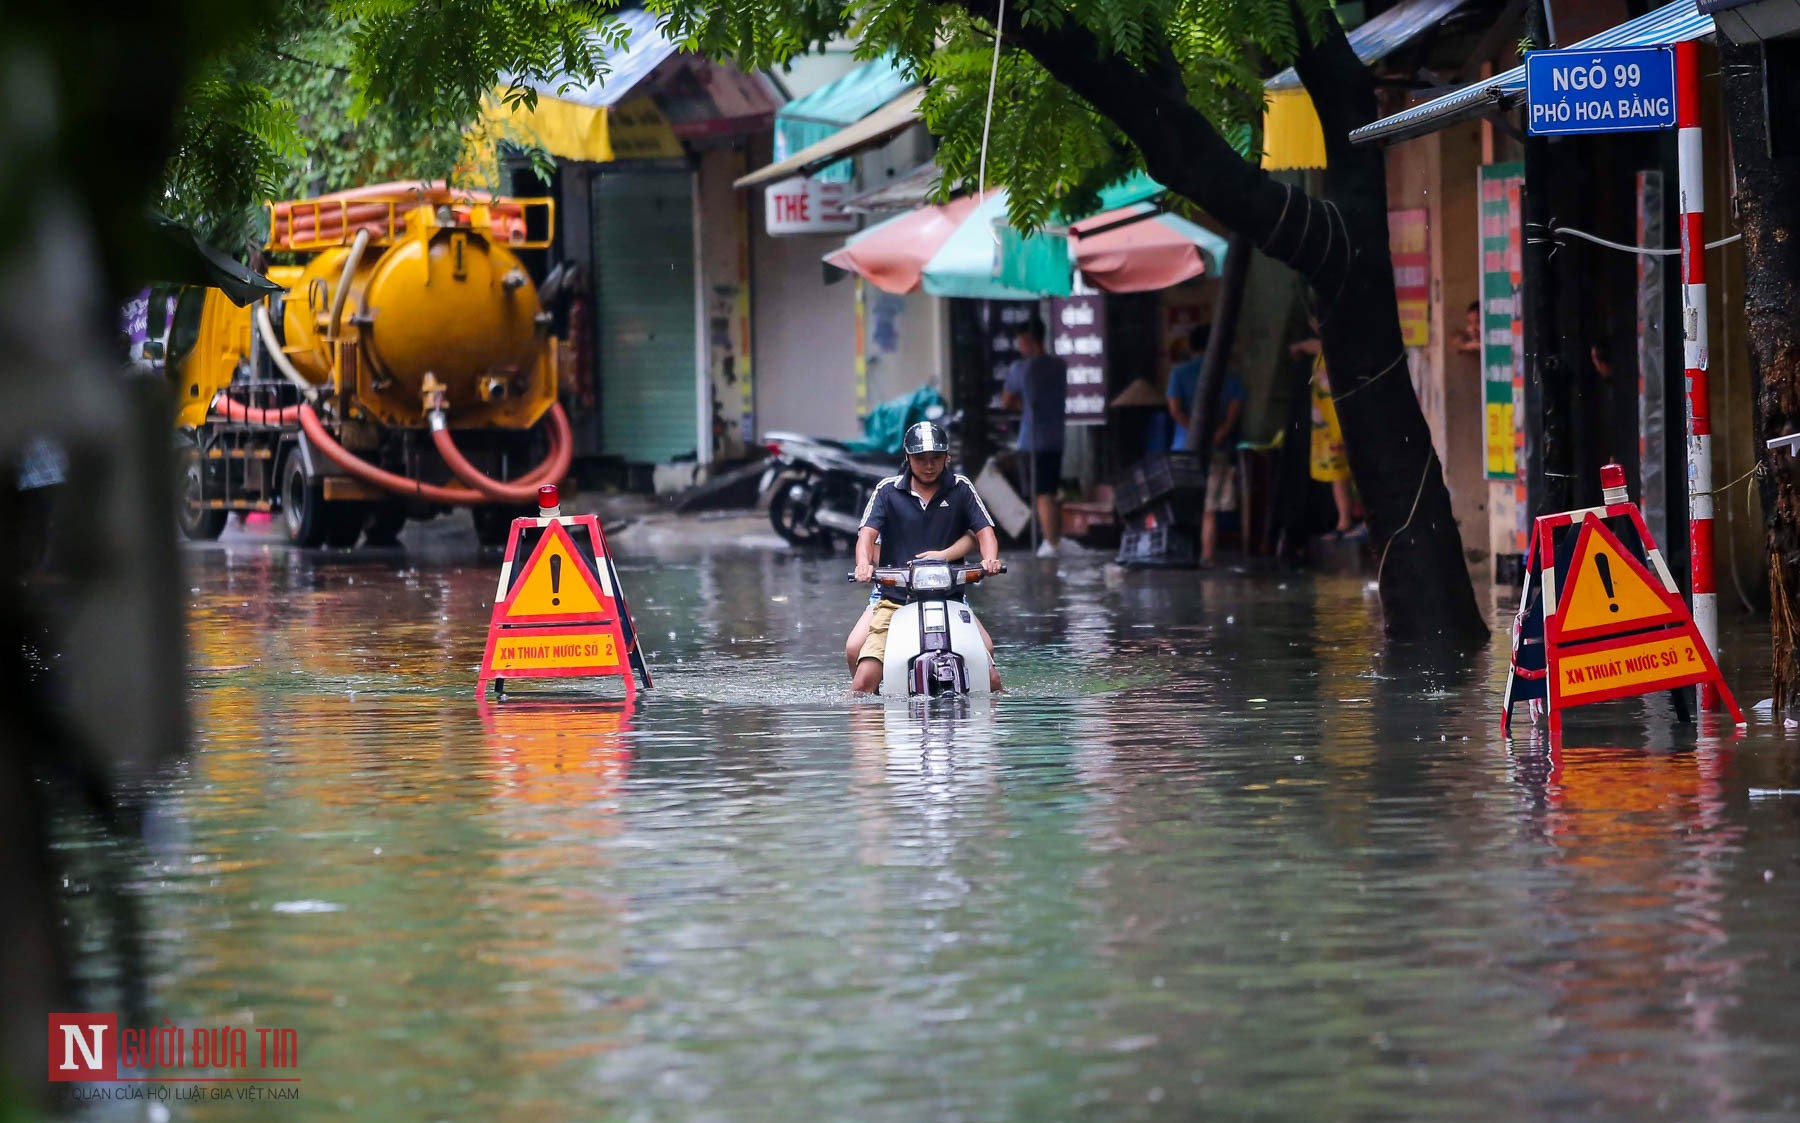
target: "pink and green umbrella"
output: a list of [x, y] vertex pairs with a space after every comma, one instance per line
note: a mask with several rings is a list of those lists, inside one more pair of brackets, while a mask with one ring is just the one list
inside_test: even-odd
[[905, 293], [922, 290], [937, 296], [991, 299], [1025, 299], [1069, 293], [1075, 275], [1094, 288], [1113, 293], [1155, 291], [1216, 270], [1222, 265], [1227, 240], [1183, 218], [1163, 212], [1143, 197], [1069, 224], [1066, 235], [1040, 233], [1027, 237], [1005, 225], [1007, 193], [1001, 188], [980, 196], [965, 196], [943, 204], [925, 205], [877, 224], [852, 237], [823, 260], [858, 275], [886, 292]]

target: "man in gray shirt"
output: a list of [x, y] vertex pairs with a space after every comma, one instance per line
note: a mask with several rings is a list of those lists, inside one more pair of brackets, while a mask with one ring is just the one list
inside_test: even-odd
[[1067, 370], [1065, 362], [1045, 349], [1046, 328], [1035, 316], [1021, 328], [1015, 343], [1021, 355], [1008, 370], [1001, 399], [1002, 408], [1022, 410], [1018, 448], [1029, 464], [1027, 482], [1033, 493], [1042, 539], [1037, 556], [1051, 558], [1058, 555], [1060, 538], [1060, 510], [1058, 500], [1064, 443]]

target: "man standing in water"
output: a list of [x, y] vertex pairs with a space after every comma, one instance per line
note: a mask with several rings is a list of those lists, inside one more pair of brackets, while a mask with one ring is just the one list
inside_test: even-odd
[[[971, 483], [959, 473], [945, 478], [950, 443], [942, 429], [929, 422], [921, 422], [908, 429], [903, 442], [907, 462], [902, 474], [882, 480], [870, 499], [855, 543], [856, 581], [869, 582], [876, 566], [899, 567], [927, 552], [947, 549], [967, 532], [973, 532], [980, 552], [982, 569], [989, 574], [999, 573], [998, 541], [993, 522]], [[877, 693], [881, 683], [889, 625], [901, 602], [884, 592], [882, 601], [875, 607], [852, 679], [853, 692]], [[1001, 688], [997, 671], [990, 671], [990, 689], [998, 693]], [[983, 631], [991, 659], [993, 644]]]
[[1001, 402], [1003, 408], [1022, 411], [1018, 450], [1027, 461], [1026, 483], [1032, 492], [1042, 539], [1036, 555], [1041, 558], [1058, 557], [1061, 532], [1059, 493], [1065, 434], [1067, 367], [1062, 359], [1046, 350], [1046, 326], [1034, 317], [1020, 331], [1014, 342], [1021, 356], [1011, 367], [1006, 375]]

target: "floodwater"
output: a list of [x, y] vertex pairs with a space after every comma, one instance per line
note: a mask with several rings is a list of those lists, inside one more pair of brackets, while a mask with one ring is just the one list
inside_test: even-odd
[[[123, 862], [142, 928], [138, 957], [155, 1021], [298, 1030], [298, 1103], [170, 1102], [174, 1119], [526, 1120], [1791, 1119], [1800, 1114], [1800, 793], [1800, 739], [1754, 719], [1747, 737], [1673, 726], [1665, 703], [1602, 706], [1571, 718], [1564, 751], [1496, 734], [1501, 658], [1483, 659], [1464, 682], [1381, 673], [1372, 597], [1357, 580], [1148, 572], [1024, 559], [976, 592], [1011, 691], [964, 714], [916, 715], [902, 705], [847, 701], [841, 642], [862, 595], [843, 581], [847, 562], [744, 549], [635, 553], [621, 537], [621, 575], [653, 659], [657, 685], [635, 707], [517, 691], [498, 707], [473, 697], [497, 565], [462, 544], [352, 556], [301, 553], [253, 536], [189, 552], [194, 754], [154, 787], [146, 848], [71, 822], [68, 847], [89, 867]], [[1760, 630], [1744, 624], [1726, 658], [1747, 708], [1761, 697]], [[84, 966], [102, 1000], [117, 989], [120, 949], [99, 937]]]

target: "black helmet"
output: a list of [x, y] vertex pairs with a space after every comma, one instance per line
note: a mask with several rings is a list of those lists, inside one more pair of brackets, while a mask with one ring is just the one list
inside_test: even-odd
[[943, 429], [933, 423], [921, 421], [911, 426], [905, 432], [903, 447], [906, 454], [911, 455], [926, 453], [948, 453], [950, 448], [948, 439]]

